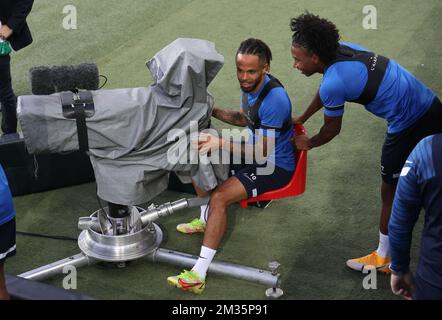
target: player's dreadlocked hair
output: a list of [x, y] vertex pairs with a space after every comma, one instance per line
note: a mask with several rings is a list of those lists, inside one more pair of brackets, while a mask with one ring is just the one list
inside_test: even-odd
[[306, 11], [305, 13], [296, 18], [292, 18], [290, 24], [291, 30], [293, 31], [292, 40], [292, 45], [296, 47], [300, 47], [304, 48], [318, 56], [324, 64], [328, 65], [336, 59], [336, 55], [339, 45], [338, 41], [340, 40], [339, 32], [333, 23], [325, 19], [323, 19]]
[[270, 49], [262, 40], [251, 38], [248, 39], [243, 41], [240, 45], [236, 54], [236, 55], [240, 54], [244, 54], [257, 55], [260, 59], [262, 62], [267, 63], [270, 67], [270, 62], [272, 59], [272, 54]]

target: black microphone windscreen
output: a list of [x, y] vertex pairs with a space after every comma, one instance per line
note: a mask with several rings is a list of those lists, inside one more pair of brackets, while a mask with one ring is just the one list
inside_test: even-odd
[[30, 69], [31, 90], [34, 95], [47, 95], [58, 92], [76, 89], [93, 90], [97, 90], [99, 85], [99, 73], [97, 65], [92, 63], [83, 63], [76, 65], [44, 66], [35, 66]]

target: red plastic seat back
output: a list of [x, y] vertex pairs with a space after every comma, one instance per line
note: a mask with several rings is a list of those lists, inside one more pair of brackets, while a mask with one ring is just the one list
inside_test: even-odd
[[[258, 196], [241, 201], [240, 202], [241, 207], [247, 208], [249, 203], [260, 201], [274, 200], [283, 198], [296, 196], [301, 194], [305, 192], [306, 185], [307, 163], [307, 150], [298, 151], [295, 149], [296, 158], [297, 164], [292, 178], [287, 185], [279, 189], [269, 191]], [[302, 135], [307, 133], [304, 126], [297, 124], [294, 128], [294, 135]]]

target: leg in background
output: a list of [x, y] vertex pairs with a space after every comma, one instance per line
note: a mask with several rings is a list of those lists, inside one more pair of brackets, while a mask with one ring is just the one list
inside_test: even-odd
[[4, 263], [2, 262], [0, 262], [0, 300], [10, 300], [10, 297], [7, 290], [6, 285], [4, 269]]

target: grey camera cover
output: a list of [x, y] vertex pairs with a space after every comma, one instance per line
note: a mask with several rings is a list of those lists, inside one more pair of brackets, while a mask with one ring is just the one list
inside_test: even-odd
[[[154, 83], [148, 87], [92, 91], [96, 114], [86, 119], [89, 147], [89, 153], [95, 174], [99, 197], [110, 202], [127, 205], [141, 204], [146, 202], [167, 189], [170, 171], [176, 172], [182, 182], [190, 182], [191, 176], [203, 190], [213, 189], [221, 181], [226, 180], [228, 173], [228, 165], [204, 164], [192, 164], [187, 161], [173, 162], [168, 161], [168, 153], [172, 150], [189, 150], [191, 126], [192, 120], [199, 130], [208, 128], [214, 100], [207, 90], [208, 86], [223, 66], [224, 58], [216, 51], [213, 43], [205, 40], [180, 38], [165, 47], [146, 63], [154, 79]], [[18, 114], [26, 145], [30, 154], [71, 152], [79, 149], [76, 123], [75, 119], [67, 119], [63, 117], [59, 93], [39, 96], [31, 95], [18, 97]], [[168, 134], [177, 128], [185, 132], [185, 139], [168, 139]]]

